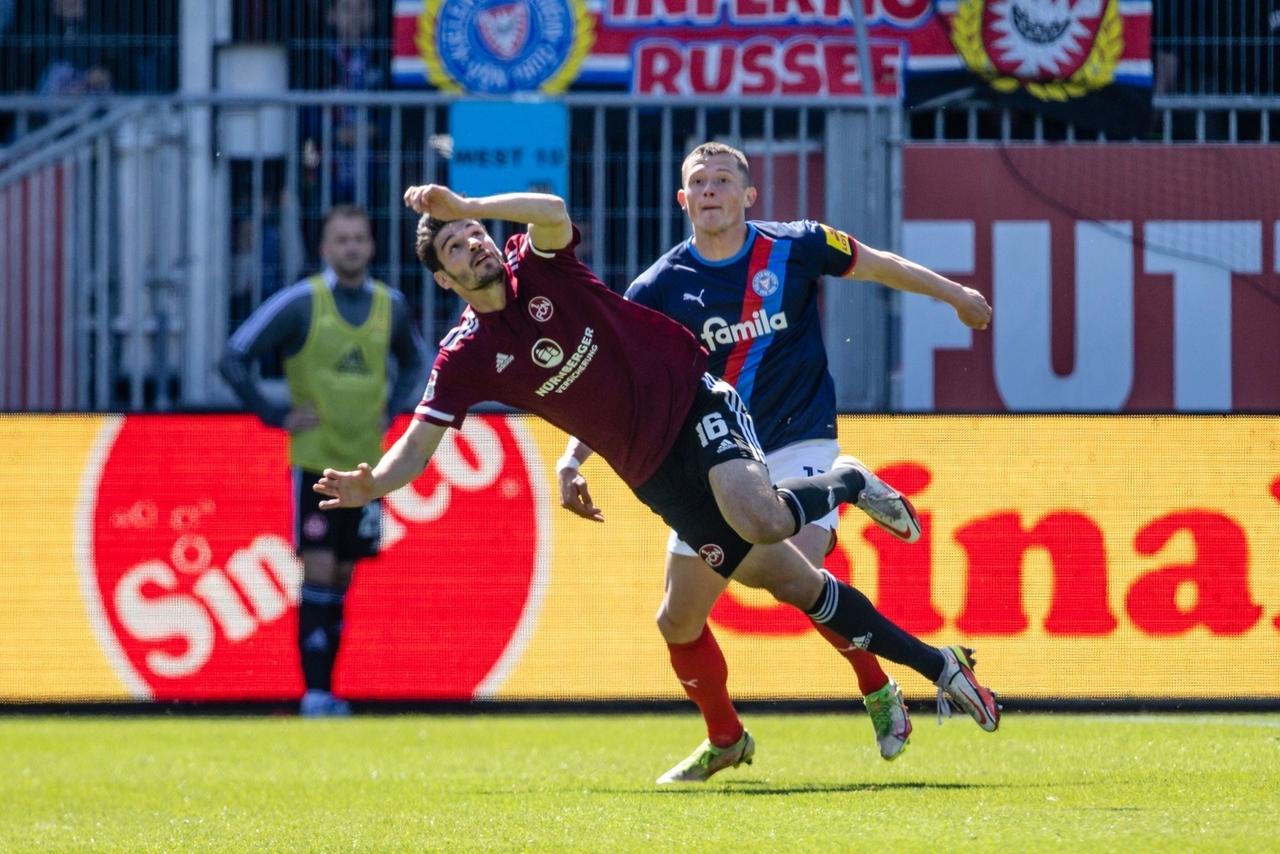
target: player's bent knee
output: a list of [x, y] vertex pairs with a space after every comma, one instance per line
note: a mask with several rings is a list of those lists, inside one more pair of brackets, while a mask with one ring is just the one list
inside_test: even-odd
[[772, 516], [756, 512], [754, 508], [733, 508], [724, 514], [727, 522], [746, 541], [756, 545], [767, 545], [780, 542], [788, 538], [793, 532], [790, 519], [780, 520]]
[[816, 571], [799, 575], [779, 576], [769, 581], [765, 588], [780, 602], [804, 609], [809, 608], [822, 590], [822, 582], [821, 577]]
[[679, 619], [673, 615], [664, 607], [657, 612], [656, 619], [657, 626], [665, 641], [669, 644], [679, 644], [690, 643], [698, 639], [705, 624], [705, 620], [701, 621], [689, 618]]

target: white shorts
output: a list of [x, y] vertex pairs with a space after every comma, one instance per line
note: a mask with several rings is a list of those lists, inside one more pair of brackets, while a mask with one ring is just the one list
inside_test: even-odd
[[[773, 482], [786, 478], [810, 476], [826, 472], [841, 450], [835, 439], [816, 439], [800, 441], [766, 453], [766, 462]], [[679, 555], [696, 556], [696, 552], [679, 538], [675, 531], [670, 531], [667, 552]], [[833, 510], [825, 516], [810, 523], [831, 531], [836, 527], [838, 520], [838, 510]]]

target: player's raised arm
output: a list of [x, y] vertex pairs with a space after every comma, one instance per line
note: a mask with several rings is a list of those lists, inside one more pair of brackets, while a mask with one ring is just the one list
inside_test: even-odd
[[362, 506], [407, 484], [421, 474], [447, 428], [430, 422], [414, 420], [401, 437], [382, 457], [372, 469], [364, 462], [352, 471], [325, 470], [322, 477], [314, 486], [315, 491], [328, 497], [318, 505], [323, 509]]
[[500, 194], [475, 198], [466, 198], [441, 185], [430, 184], [409, 187], [404, 194], [404, 204], [416, 212], [447, 221], [462, 219], [497, 219], [528, 224], [530, 238], [536, 248], [545, 252], [552, 252], [568, 245], [572, 238], [572, 225], [563, 199], [554, 195], [528, 192]]
[[986, 329], [992, 318], [992, 309], [981, 293], [944, 277], [924, 266], [887, 251], [879, 250], [857, 242], [857, 263], [846, 277], [872, 280], [901, 291], [922, 294], [942, 300], [954, 308], [959, 318], [965, 325], [975, 329]]

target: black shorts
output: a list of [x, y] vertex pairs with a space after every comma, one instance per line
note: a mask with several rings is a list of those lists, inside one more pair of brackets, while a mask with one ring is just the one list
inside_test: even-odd
[[378, 553], [381, 539], [381, 501], [375, 501], [361, 508], [342, 508], [334, 510], [321, 510], [318, 505], [324, 498], [312, 488], [322, 475], [294, 467], [293, 471], [294, 493], [294, 538], [296, 551], [300, 555], [307, 550], [332, 551], [339, 560], [353, 560], [374, 556]]
[[729, 578], [753, 546], [729, 525], [720, 512], [709, 483], [708, 471], [719, 463], [739, 459], [764, 461], [751, 418], [733, 386], [706, 373], [700, 384], [692, 406], [672, 449], [655, 474], [634, 490], [637, 497], [656, 513], [720, 575]]

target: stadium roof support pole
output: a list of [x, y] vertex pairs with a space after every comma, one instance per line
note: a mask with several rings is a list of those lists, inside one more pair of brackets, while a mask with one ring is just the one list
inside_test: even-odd
[[[188, 183], [186, 204], [188, 209], [185, 272], [187, 292], [184, 323], [187, 358], [183, 359], [182, 396], [185, 405], [210, 403], [214, 360], [220, 350], [221, 340], [217, 326], [225, 321], [225, 313], [212, 307], [226, 305], [226, 299], [215, 282], [212, 254], [213, 166], [211, 108], [193, 103], [188, 106]], [[220, 15], [229, 20], [230, 0], [181, 0], [180, 21], [181, 92], [185, 95], [204, 96], [212, 91], [213, 52], [216, 36], [215, 27]]]

